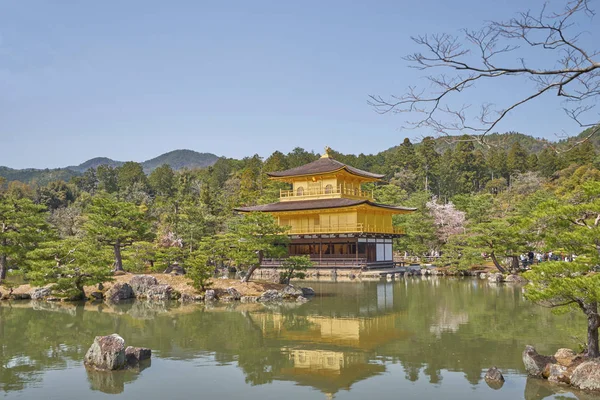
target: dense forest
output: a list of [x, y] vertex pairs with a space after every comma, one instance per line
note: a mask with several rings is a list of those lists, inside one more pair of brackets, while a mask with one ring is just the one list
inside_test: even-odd
[[[240, 159], [219, 158], [209, 167], [176, 169], [164, 163], [147, 174], [142, 163], [127, 162], [116, 165], [99, 165], [75, 176], [42, 184], [0, 179], [0, 278], [4, 278], [7, 270], [14, 269], [42, 282], [81, 275], [76, 287], [103, 279], [114, 270], [161, 271], [174, 262], [192, 265], [242, 265], [255, 263], [253, 252], [230, 255], [235, 234], [251, 241], [251, 230], [245, 228], [234, 207], [278, 201], [280, 189], [287, 189], [286, 184], [269, 180], [266, 173], [296, 167], [317, 159], [319, 154], [296, 148], [287, 154], [277, 151], [264, 159], [257, 155]], [[482, 263], [484, 254], [502, 271], [516, 266], [518, 255], [531, 251], [570, 255], [597, 254], [596, 241], [580, 246], [580, 241], [588, 240], [599, 220], [591, 221], [596, 190], [600, 187], [600, 161], [593, 143], [589, 141], [564, 152], [558, 152], [551, 146], [540, 146], [540, 141], [516, 133], [491, 137], [491, 146], [479, 146], [473, 141], [457, 138], [451, 143], [442, 139], [426, 138], [415, 145], [407, 138], [399, 145], [375, 155], [349, 155], [331, 151], [335, 159], [364, 170], [385, 174], [385, 181], [365, 186], [380, 203], [418, 207], [417, 213], [395, 217], [395, 224], [404, 227], [407, 234], [395, 242], [396, 251], [415, 256], [439, 255], [438, 263], [455, 268], [465, 268]], [[252, 223], [261, 225], [282, 243], [285, 236], [262, 217]], [[277, 248], [265, 242], [260, 245], [268, 252]], [[56, 273], [56, 269], [68, 267], [70, 272]], [[577, 238], [583, 228], [585, 238]]]

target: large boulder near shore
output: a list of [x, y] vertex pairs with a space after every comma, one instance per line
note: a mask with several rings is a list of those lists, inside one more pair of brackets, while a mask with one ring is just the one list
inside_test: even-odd
[[173, 292], [174, 294], [173, 288], [169, 285], [163, 284], [158, 285], [150, 286], [146, 293], [146, 297], [150, 300], [160, 300], [162, 301], [167, 300], [171, 300], [173, 297]]
[[600, 390], [600, 362], [596, 360], [592, 361], [587, 361], [582, 363], [575, 368], [570, 378], [571, 385], [577, 388], [585, 390]]
[[533, 346], [527, 345], [525, 349], [522, 354], [522, 358], [526, 369], [529, 375], [538, 377], [542, 375], [548, 364], [556, 364], [556, 359], [552, 356], [545, 356], [538, 354]]
[[125, 346], [125, 342], [123, 338], [116, 334], [105, 336], [96, 336], [92, 345], [87, 352], [84, 359], [84, 365], [100, 370], [109, 370], [109, 371], [122, 369], [126, 367]]
[[266, 291], [262, 293], [258, 300], [260, 302], [279, 302], [283, 300], [283, 295], [279, 291], [271, 289]]
[[302, 289], [301, 287], [302, 293], [302, 295], [306, 297], [309, 296], [313, 296], [315, 295], [315, 291], [310, 287], [303, 287]]
[[41, 287], [43, 288], [37, 288], [33, 290], [30, 294], [32, 300], [40, 300], [45, 298], [51, 295], [51, 289], [46, 287]]
[[158, 285], [158, 282], [156, 278], [150, 275], [134, 275], [129, 282], [135, 296], [138, 297], [142, 297], [146, 296], [149, 289], [154, 286]]
[[116, 282], [108, 291], [106, 295], [107, 299], [112, 302], [117, 303], [121, 301], [129, 299], [134, 298], [134, 293], [132, 287], [126, 283]]

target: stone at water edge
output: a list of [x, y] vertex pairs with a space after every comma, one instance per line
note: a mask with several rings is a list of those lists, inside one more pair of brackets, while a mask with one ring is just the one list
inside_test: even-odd
[[283, 300], [283, 294], [276, 290], [271, 289], [262, 293], [260, 297], [258, 299], [259, 302], [279, 302]]
[[125, 349], [125, 340], [117, 334], [113, 334], [108, 336], [96, 336], [93, 343], [87, 352], [84, 359], [84, 363], [86, 366], [95, 368], [99, 370], [117, 370], [125, 368], [126, 364]]
[[570, 381], [571, 385], [577, 388], [585, 390], [600, 390], [600, 362], [596, 361], [586, 361], [577, 366], [573, 372], [571, 376]]
[[568, 373], [568, 367], [558, 364], [548, 364], [543, 374], [547, 376], [548, 381], [558, 383], [565, 383], [570, 384], [570, 377]]
[[205, 302], [209, 302], [217, 300], [217, 298], [215, 290], [211, 289], [207, 290], [206, 290], [204, 298]]
[[136, 347], [128, 346], [125, 350], [125, 355], [126, 361], [129, 366], [135, 366], [140, 363], [151, 358], [151, 350], [147, 348]]
[[547, 365], [556, 363], [556, 359], [552, 356], [545, 356], [538, 354], [533, 346], [527, 345], [522, 353], [522, 357], [525, 368], [530, 376], [542, 376], [542, 374], [546, 368]]
[[109, 301], [117, 303], [123, 300], [134, 298], [134, 292], [129, 284], [117, 282], [107, 291], [106, 296]]
[[92, 292], [91, 292], [89, 297], [91, 301], [92, 300], [103, 300], [104, 296], [104, 294], [100, 291], [94, 291]]
[[306, 297], [307, 296], [313, 296], [315, 295], [315, 291], [310, 287], [303, 287], [302, 289], [301, 287], [302, 293], [302, 295]]
[[258, 302], [259, 297], [257, 296], [242, 296], [240, 299], [241, 303], [254, 303]]
[[510, 274], [504, 280], [505, 282], [514, 283], [528, 283], [528, 280], [521, 276], [522, 275]]
[[492, 273], [488, 275], [488, 282], [493, 283], [500, 283], [504, 281], [504, 278], [502, 274], [500, 273]]
[[557, 361], [557, 363], [566, 367], [569, 367], [577, 356], [573, 350], [566, 348], [561, 348], [557, 350], [557, 351], [554, 355]]
[[158, 285], [158, 282], [156, 278], [150, 275], [134, 275], [129, 282], [135, 296], [140, 297], [145, 296], [148, 290], [152, 287]]
[[235, 300], [240, 300], [242, 296], [238, 290], [233, 287], [230, 287], [226, 289], [227, 294]]
[[491, 367], [486, 373], [484, 379], [487, 385], [492, 389], [497, 390], [501, 389], [504, 384], [505, 380], [500, 370], [495, 367]]
[[305, 303], [309, 301], [310, 300], [303, 296], [298, 296], [296, 300], [296, 302], [301, 303]]
[[289, 297], [295, 297], [302, 296], [303, 294], [303, 290], [292, 285], [288, 285], [282, 289], [282, 292], [284, 296]]
[[502, 373], [496, 366], [489, 368], [484, 378], [487, 380], [494, 381], [501, 381], [503, 382], [505, 380]]
[[49, 288], [43, 287], [41, 288], [37, 288], [30, 293], [31, 299], [34, 300], [40, 300], [51, 295], [51, 289]]
[[146, 295], [149, 300], [170, 300], [173, 296], [173, 290], [170, 285], [162, 284], [152, 286], [147, 290]]

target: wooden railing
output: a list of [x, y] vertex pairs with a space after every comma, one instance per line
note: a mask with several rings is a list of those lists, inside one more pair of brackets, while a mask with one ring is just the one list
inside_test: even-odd
[[[337, 257], [326, 257], [324, 256], [320, 258], [317, 256], [311, 256], [311, 261], [317, 266], [358, 266], [365, 265], [367, 262], [366, 258], [361, 257], [357, 258], [353, 256], [354, 257], [347, 257], [343, 258]], [[264, 258], [261, 264], [261, 267], [276, 267], [281, 266], [285, 259], [270, 259]]]
[[383, 227], [376, 225], [358, 223], [354, 224], [341, 224], [324, 226], [292, 227], [287, 233], [292, 235], [299, 234], [318, 234], [341, 233], [376, 233], [399, 234], [405, 234], [404, 229], [397, 227]]
[[337, 197], [342, 195], [359, 198], [374, 199], [372, 192], [363, 191], [357, 188], [348, 188], [339, 186], [335, 188], [304, 189], [300, 195], [299, 195], [297, 191], [291, 190], [280, 190], [280, 199], [283, 201], [287, 201], [318, 198]]

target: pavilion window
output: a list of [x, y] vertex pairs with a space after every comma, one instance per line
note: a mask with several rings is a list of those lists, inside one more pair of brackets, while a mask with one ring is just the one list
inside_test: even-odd
[[325, 186], [325, 192], [323, 193], [328, 194], [334, 193], [333, 192], [333, 186], [330, 184], [329, 184]]
[[297, 196], [303, 196], [304, 194], [304, 188], [301, 186], [300, 185], [297, 189]]

